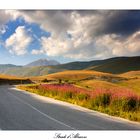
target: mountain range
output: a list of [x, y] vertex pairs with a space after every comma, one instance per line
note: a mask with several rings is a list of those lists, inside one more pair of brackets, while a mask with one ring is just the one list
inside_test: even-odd
[[140, 70], [140, 56], [136, 56], [134, 57], [118, 57], [102, 60], [97, 60], [84, 62], [80, 61], [67, 63], [65, 64], [61, 64], [55, 60], [40, 59], [36, 61], [30, 63], [24, 66], [18, 66], [10, 64], [1, 64], [0, 67], [0, 72], [1, 74], [5, 74], [19, 76], [35, 76], [46, 75], [52, 73], [59, 72], [67, 70], [92, 70], [109, 73], [116, 74], [120, 74], [131, 71], [135, 71]]
[[38, 60], [37, 60], [26, 65], [24, 66], [27, 67], [40, 66], [48, 66], [53, 65], [51, 66], [56, 65], [60, 64], [58, 61], [54, 60], [40, 59]]

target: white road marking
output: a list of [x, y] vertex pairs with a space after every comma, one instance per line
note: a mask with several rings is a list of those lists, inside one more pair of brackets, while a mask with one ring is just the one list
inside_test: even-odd
[[14, 97], [21, 102], [25, 104], [31, 108], [38, 112], [47, 118], [49, 118], [49, 119], [54, 121], [60, 124], [69, 128], [73, 130], [77, 130], [76, 129], [60, 121], [55, 119], [56, 118], [53, 118], [50, 116], [42, 112], [30, 104], [26, 102], [14, 95], [9, 92], [7, 93], [9, 93]]

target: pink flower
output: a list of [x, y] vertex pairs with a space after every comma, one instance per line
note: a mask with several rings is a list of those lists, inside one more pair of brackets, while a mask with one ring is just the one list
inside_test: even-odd
[[117, 88], [119, 87], [113, 88], [115, 87], [107, 89], [103, 88], [96, 88], [96, 89], [91, 91], [91, 90], [86, 89], [79, 87], [69, 84], [44, 84], [39, 86], [40, 89], [43, 89], [47, 91], [54, 91], [59, 92], [64, 94], [70, 92], [74, 95], [75, 94], [87, 94], [92, 98], [94, 98], [100, 95], [106, 94], [110, 94], [112, 100], [116, 99], [129, 98], [135, 98], [139, 100], [140, 100], [140, 97], [135, 94], [132, 90], [125, 88]]

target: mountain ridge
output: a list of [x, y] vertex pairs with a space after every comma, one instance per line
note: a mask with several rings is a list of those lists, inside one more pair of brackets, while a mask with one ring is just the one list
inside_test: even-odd
[[28, 66], [30, 67], [24, 66], [6, 65], [0, 65], [0, 73], [5, 74], [19, 76], [38, 76], [45, 75], [58, 72], [69, 70], [92, 70], [102, 72], [115, 74], [119, 74], [131, 71], [135, 71], [140, 70], [140, 56], [135, 56], [133, 57], [118, 57], [101, 60], [85, 61], [81, 61], [71, 62], [63, 64], [52, 65], [46, 66]]
[[28, 67], [37, 66], [48, 66], [61, 64], [57, 61], [55, 60], [39, 59], [37, 60], [36, 60], [28, 64], [24, 65], [24, 67]]

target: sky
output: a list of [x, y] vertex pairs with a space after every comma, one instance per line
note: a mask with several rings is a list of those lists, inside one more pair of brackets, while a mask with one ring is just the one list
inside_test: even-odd
[[28, 63], [41, 58], [52, 59], [59, 61], [61, 63], [65, 63], [73, 61], [85, 61], [105, 59], [113, 57], [128, 56], [140, 56], [140, 11], [133, 10], [129, 11], [125, 10], [76, 10], [78, 11], [70, 10], [0, 10], [0, 64], [9, 64], [24, 65]]

